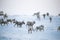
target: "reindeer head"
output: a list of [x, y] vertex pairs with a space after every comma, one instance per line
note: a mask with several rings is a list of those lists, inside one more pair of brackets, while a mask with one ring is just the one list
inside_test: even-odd
[[22, 20], [22, 24], [25, 24], [24, 20], [23, 22]]
[[33, 21], [33, 24], [35, 24], [35, 21]]

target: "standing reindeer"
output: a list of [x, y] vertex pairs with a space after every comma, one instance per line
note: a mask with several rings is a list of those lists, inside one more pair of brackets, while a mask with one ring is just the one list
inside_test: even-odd
[[4, 18], [4, 19], [8, 17], [6, 13], [5, 12], [5, 15], [3, 11], [0, 11], [0, 16], [3, 16]]
[[7, 21], [3, 21], [2, 20], [1, 25], [5, 24], [3, 25], [7, 24], [8, 26], [8, 22]]
[[43, 14], [43, 15], [44, 20], [46, 15], [44, 14]]
[[4, 19], [8, 17], [6, 13], [5, 13], [3, 17], [4, 17]]
[[57, 15], [60, 16], [60, 14]]
[[52, 21], [52, 17], [49, 17], [50, 23]]
[[42, 31], [43, 30], [44, 32], [44, 27], [45, 26], [41, 25], [36, 27], [36, 32], [37, 30]]
[[1, 19], [0, 22], [1, 26], [7, 24], [9, 23], [6, 21], [3, 20], [5, 19]]
[[16, 20], [14, 19], [7, 19], [7, 22], [10, 23], [14, 22]]
[[1, 23], [3, 20], [4, 19], [0, 19], [0, 24], [2, 25], [2, 23]]
[[49, 16], [49, 15], [48, 11], [46, 15]]
[[13, 24], [14, 22], [16, 26], [17, 25], [18, 28], [18, 24], [21, 28], [24, 23], [25, 25], [25, 22], [23, 20], [22, 22], [14, 21]]
[[60, 31], [60, 26], [56, 29]]
[[35, 23], [35, 21], [31, 22], [32, 21], [28, 21], [26, 25], [28, 26], [28, 33], [32, 33], [33, 27], [33, 26]]
[[40, 12], [36, 12], [38, 13], [34, 13], [33, 16], [36, 15], [38, 17], [36, 18], [40, 20]]
[[0, 16], [3, 16], [4, 14], [4, 12], [2, 11], [0, 11]]

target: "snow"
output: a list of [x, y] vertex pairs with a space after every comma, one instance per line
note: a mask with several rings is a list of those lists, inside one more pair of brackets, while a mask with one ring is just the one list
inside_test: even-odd
[[[0, 40], [60, 40], [60, 31], [57, 31], [57, 27], [60, 26], [60, 17], [58, 16], [52, 16], [52, 22], [50, 24], [49, 17], [46, 16], [45, 20], [41, 15], [41, 17], [39, 21], [36, 17], [37, 16], [31, 16], [21, 15], [19, 16], [10, 16], [7, 18], [11, 19], [9, 18], [14, 19], [14, 18], [19, 21], [23, 21], [24, 19], [25, 23], [28, 21], [36, 21], [35, 26], [34, 24], [34, 29], [36, 26], [43, 25], [44, 25], [45, 29], [44, 27], [44, 31], [33, 31], [32, 33], [28, 33], [28, 27], [27, 29], [26, 24], [22, 26], [22, 28], [15, 26], [15, 28], [13, 23], [9, 23], [8, 25], [2, 26], [0, 24]], [[1, 18], [1, 17], [0, 16], [0, 18]]]

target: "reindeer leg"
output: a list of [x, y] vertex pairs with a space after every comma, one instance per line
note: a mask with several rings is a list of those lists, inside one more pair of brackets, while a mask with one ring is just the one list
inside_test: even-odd
[[17, 26], [18, 28], [18, 23]]
[[5, 27], [5, 22], [4, 25]]
[[44, 29], [43, 30], [44, 32]]
[[31, 32], [32, 34], [32, 29]]
[[19, 26], [22, 27], [22, 25]]
[[2, 22], [1, 25], [2, 27]]
[[16, 23], [14, 26], [15, 28]]
[[28, 32], [29, 34], [29, 31]]

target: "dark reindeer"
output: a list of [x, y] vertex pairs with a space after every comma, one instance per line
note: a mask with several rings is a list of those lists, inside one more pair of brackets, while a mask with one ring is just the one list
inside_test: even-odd
[[60, 16], [60, 14], [57, 15]]
[[46, 15], [44, 14], [43, 14], [43, 15], [44, 20]]
[[22, 27], [23, 23], [24, 25], [25, 23], [23, 20], [22, 22], [14, 21], [13, 24], [14, 22], [16, 26], [17, 24], [17, 28], [18, 26]]
[[0, 16], [3, 16], [4, 14], [4, 12], [2, 11], [0, 11]]
[[42, 31], [43, 30], [44, 32], [44, 27], [45, 26], [41, 25], [36, 27], [36, 32], [37, 30]]
[[46, 15], [49, 16], [49, 15], [48, 11]]
[[0, 23], [2, 26], [1, 22], [4, 20], [2, 19], [0, 19]]
[[8, 17], [6, 13], [5, 12], [5, 15], [3, 11], [0, 11], [0, 16], [3, 16], [4, 18], [4, 19]]
[[8, 26], [8, 22], [7, 21], [3, 21], [2, 20], [1, 25], [5, 24], [3, 25], [7, 24]]
[[32, 30], [34, 29], [30, 28], [28, 29], [28, 33], [32, 33]]
[[4, 25], [8, 24], [8, 22], [6, 21], [3, 20], [5, 19], [1, 19], [0, 22], [1, 26]]
[[34, 13], [33, 16], [36, 15], [38, 17], [36, 18], [40, 20], [40, 12], [36, 12], [38, 13]]
[[35, 21], [31, 22], [32, 21], [28, 21], [26, 25], [28, 26], [28, 33], [32, 33], [33, 27], [33, 26], [35, 23]]
[[57, 29], [57, 32], [59, 30], [60, 32], [60, 25]]
[[16, 20], [14, 19], [7, 19], [7, 22], [10, 23], [14, 22]]
[[4, 19], [8, 17], [8, 15], [6, 13], [3, 15]]
[[50, 23], [52, 21], [52, 17], [49, 17]]

